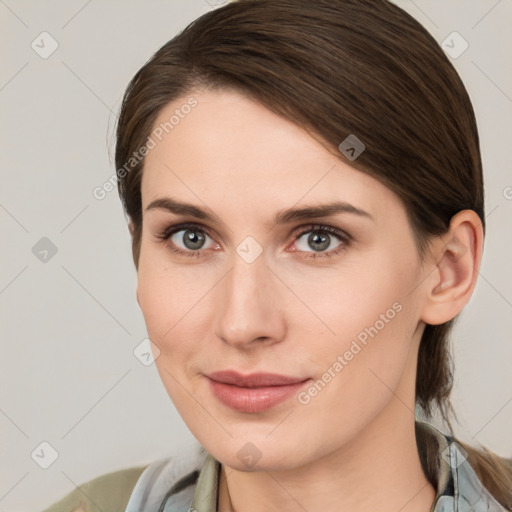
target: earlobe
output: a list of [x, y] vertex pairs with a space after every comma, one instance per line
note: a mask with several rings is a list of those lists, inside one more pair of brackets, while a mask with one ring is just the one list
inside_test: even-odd
[[448, 232], [434, 244], [433, 252], [437, 262], [434, 269], [425, 281], [425, 291], [426, 295], [421, 319], [427, 324], [436, 325], [444, 323], [452, 319], [460, 312], [470, 299], [475, 287], [481, 260], [483, 240], [483, 230], [481, 222], [477, 214], [471, 210], [463, 210], [452, 218]]

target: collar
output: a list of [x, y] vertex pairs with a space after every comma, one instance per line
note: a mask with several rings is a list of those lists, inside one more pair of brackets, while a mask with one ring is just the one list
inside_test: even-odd
[[438, 457], [439, 461], [437, 493], [432, 506], [430, 512], [508, 512], [490, 493], [481, 482], [467, 459], [467, 454], [463, 447], [451, 436], [443, 433], [430, 424], [417, 420], [415, 425], [429, 433], [436, 439], [438, 446]]
[[[193, 456], [173, 457], [156, 461], [142, 474], [133, 491], [126, 512], [176, 512], [186, 510], [190, 512], [217, 512], [218, 489], [221, 464], [201, 447]], [[438, 452], [437, 493], [429, 512], [507, 512], [485, 488], [468, 462], [465, 450], [452, 436], [446, 435], [430, 424], [416, 419], [416, 426], [437, 440]]]

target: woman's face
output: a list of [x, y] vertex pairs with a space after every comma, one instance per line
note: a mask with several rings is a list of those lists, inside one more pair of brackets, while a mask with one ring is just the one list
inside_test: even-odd
[[[172, 129], [167, 126], [147, 155], [142, 182], [143, 231], [138, 272], [138, 298], [151, 340], [161, 351], [155, 362], [165, 387], [183, 419], [200, 443], [223, 464], [240, 470], [293, 468], [350, 446], [364, 432], [369, 433], [402, 417], [414, 421], [414, 389], [417, 349], [421, 333], [422, 269], [404, 207], [396, 195], [380, 182], [348, 165], [341, 154], [337, 158], [299, 127], [236, 92], [210, 91], [183, 97], [160, 112], [155, 129], [175, 115]], [[308, 217], [308, 210], [336, 203], [337, 207]], [[260, 377], [242, 378], [260, 373], [280, 375], [284, 378]]]

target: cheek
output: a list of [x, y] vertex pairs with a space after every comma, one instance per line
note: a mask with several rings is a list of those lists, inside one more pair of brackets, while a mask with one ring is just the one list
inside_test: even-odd
[[145, 246], [143, 242], [139, 264], [137, 293], [139, 304], [143, 314], [149, 334], [154, 336], [155, 340], [160, 339], [165, 345], [176, 338], [176, 333], [186, 325], [190, 328], [190, 318], [201, 314], [202, 306], [201, 302], [214, 283], [207, 270], [202, 270], [196, 266], [172, 265], [167, 259], [161, 249], [155, 249]]
[[308, 269], [298, 274], [290, 270], [283, 280], [290, 283], [294, 294], [304, 303], [303, 314], [290, 320], [294, 322], [304, 322], [303, 326], [309, 331], [315, 330], [328, 340], [332, 339], [335, 344], [344, 340], [349, 341], [361, 334], [360, 338], [364, 341], [366, 329], [376, 325], [378, 331], [390, 331], [389, 326], [400, 324], [398, 310], [412, 303], [412, 297], [409, 292], [414, 288], [414, 269], [406, 263], [399, 265], [390, 256], [387, 260], [381, 258], [368, 258], [363, 262], [351, 262], [338, 268]]
[[205, 295], [206, 283], [199, 280], [195, 286], [196, 277], [188, 276], [167, 264], [161, 254], [153, 254], [148, 250], [142, 252], [139, 265], [137, 293], [140, 307], [143, 314], [149, 338], [160, 349], [160, 354], [154, 361], [165, 388], [176, 407], [181, 411], [190, 406], [190, 397], [184, 390], [190, 387], [188, 365], [198, 350], [198, 340], [206, 339], [204, 334], [199, 332], [201, 323], [198, 317], [201, 313], [200, 298]]
[[334, 315], [330, 321], [336, 331], [336, 336], [326, 335], [315, 344], [310, 341], [311, 336], [307, 337], [308, 348], [306, 353], [298, 349], [302, 356], [309, 359], [308, 366], [314, 376], [312, 383], [297, 399], [300, 409], [301, 427], [316, 432], [326, 440], [339, 435], [339, 426], [343, 424], [343, 434], [347, 440], [354, 436], [386, 407], [397, 393], [404, 402], [409, 398], [401, 393], [401, 383], [408, 373], [409, 365], [412, 361], [410, 355], [413, 326], [410, 315], [414, 310], [414, 306], [404, 301], [392, 301], [396, 296], [389, 291], [359, 304], [340, 312], [336, 324]]
[[[297, 281], [297, 294], [307, 298], [307, 303], [317, 315], [307, 314], [300, 329], [307, 334], [300, 337], [307, 342], [306, 353], [318, 378], [339, 383], [329, 387], [336, 388], [341, 385], [348, 393], [342, 392], [346, 399], [361, 396], [360, 386], [383, 387], [378, 378], [394, 387], [404, 370], [418, 319], [418, 305], [414, 294], [409, 293], [414, 289], [416, 280], [415, 260], [407, 261], [403, 258], [395, 258], [391, 252], [388, 258], [368, 258], [364, 265], [325, 272], [325, 279], [320, 280], [305, 276]], [[329, 375], [337, 375], [334, 380]]]

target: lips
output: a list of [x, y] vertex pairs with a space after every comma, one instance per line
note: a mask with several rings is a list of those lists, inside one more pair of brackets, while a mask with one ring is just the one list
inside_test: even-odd
[[291, 397], [311, 379], [307, 378], [299, 378], [282, 375], [266, 373], [256, 373], [244, 375], [234, 371], [219, 371], [206, 375], [213, 395], [222, 403], [233, 409], [243, 412], [252, 413], [262, 412], [271, 408]]

